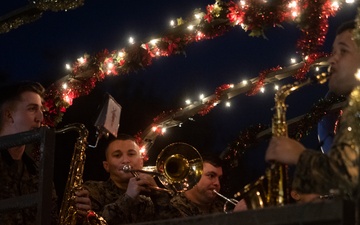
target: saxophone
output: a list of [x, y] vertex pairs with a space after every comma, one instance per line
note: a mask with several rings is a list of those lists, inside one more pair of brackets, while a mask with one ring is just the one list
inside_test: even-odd
[[[283, 86], [276, 92], [275, 97], [275, 111], [274, 115], [272, 119], [272, 135], [276, 137], [284, 136], [288, 137], [288, 132], [286, 120], [286, 111], [287, 107], [285, 103], [286, 97], [292, 93], [300, 88], [310, 84], [317, 83], [324, 84], [327, 80], [328, 76], [325, 72], [316, 76], [311, 77], [304, 81], [300, 83], [296, 82], [292, 84], [288, 84]], [[266, 170], [266, 177], [268, 182], [267, 189], [266, 200], [268, 205], [275, 206], [282, 206], [289, 202], [289, 190], [288, 185], [288, 166], [277, 162], [272, 162], [270, 166]]]
[[[85, 152], [87, 144], [88, 131], [84, 125], [79, 123], [73, 123], [75, 124], [70, 124], [61, 129], [57, 130], [56, 129], [56, 133], [63, 133], [74, 130], [78, 132], [79, 136], [75, 144], [74, 152], [72, 158], [70, 165], [69, 173], [61, 206], [60, 210], [59, 219], [59, 225], [73, 225], [77, 224], [78, 217], [77, 212], [74, 201], [75, 191], [81, 190], [83, 182], [83, 175], [84, 167], [86, 156]], [[99, 216], [93, 211], [89, 210], [83, 224], [89, 224], [106, 225], [107, 223], [103, 218]]]

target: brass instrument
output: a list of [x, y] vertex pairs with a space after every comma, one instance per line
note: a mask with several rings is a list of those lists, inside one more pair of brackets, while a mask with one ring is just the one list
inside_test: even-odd
[[137, 176], [136, 173], [145, 173], [157, 176], [159, 180], [164, 186], [168, 190], [173, 194], [179, 192], [185, 191], [191, 189], [200, 179], [202, 174], [203, 164], [201, 156], [197, 150], [192, 146], [188, 144], [180, 142], [176, 142], [178, 143], [173, 143], [165, 147], [160, 153], [157, 158], [156, 162], [156, 166], [151, 166], [142, 170], [132, 170], [128, 165], [124, 166], [123, 170], [127, 172], [131, 172], [135, 176]]
[[[56, 131], [56, 133], [64, 133], [70, 131], [78, 131], [79, 136], [75, 145], [74, 152], [71, 160], [70, 167], [64, 194], [60, 210], [59, 219], [59, 225], [75, 225], [77, 221], [77, 210], [74, 203], [73, 199], [76, 191], [81, 190], [83, 182], [83, 175], [84, 167], [86, 156], [85, 152], [87, 144], [88, 131], [84, 125], [79, 123], [75, 123], [66, 126], [63, 128]], [[106, 225], [107, 223], [103, 218], [97, 215], [94, 211], [90, 210], [87, 215], [84, 224], [89, 224]]]
[[[286, 111], [287, 107], [285, 103], [286, 97], [293, 92], [298, 89], [307, 85], [314, 83], [318, 83], [322, 84], [326, 82], [328, 77], [326, 73], [322, 73], [314, 77], [309, 78], [305, 81], [301, 83], [297, 82], [293, 84], [284, 85], [279, 89], [275, 95], [275, 113], [272, 120], [272, 135], [277, 137], [282, 136], [288, 136], [287, 124], [286, 121]], [[266, 196], [266, 201], [268, 205], [275, 206], [281, 206], [285, 204], [289, 201], [288, 175], [288, 171], [287, 165], [281, 164], [273, 161], [266, 171], [266, 175], [268, 183], [268, 188]]]
[[268, 205], [267, 204], [266, 200], [265, 202], [266, 196], [264, 188], [263, 181], [265, 177], [261, 176], [258, 180], [243, 187], [240, 191], [235, 194], [234, 193], [234, 198], [239, 198], [244, 199], [248, 209], [254, 209], [263, 208]]

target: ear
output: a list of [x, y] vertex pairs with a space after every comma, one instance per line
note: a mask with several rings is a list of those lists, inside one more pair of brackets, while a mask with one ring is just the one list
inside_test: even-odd
[[301, 199], [301, 195], [296, 191], [292, 190], [290, 193], [291, 197], [296, 201], [299, 201]]
[[107, 173], [108, 171], [109, 173], [109, 165], [107, 161], [103, 161], [103, 166]]
[[6, 121], [12, 123], [14, 122], [12, 114], [10, 110], [9, 109], [5, 109], [3, 112], [3, 117], [5, 122]]

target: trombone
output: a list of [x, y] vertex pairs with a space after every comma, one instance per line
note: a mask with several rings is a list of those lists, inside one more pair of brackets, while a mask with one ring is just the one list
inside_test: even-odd
[[[180, 142], [176, 142], [178, 143], [173, 143], [165, 147], [160, 153], [157, 158], [156, 162], [156, 166], [150, 166], [150, 170], [140, 170], [133, 170], [130, 165], [126, 165], [122, 168], [124, 172], [130, 172], [134, 177], [138, 177], [138, 173], [144, 173], [152, 175], [157, 176], [159, 180], [168, 192], [173, 193], [182, 192], [192, 188], [200, 179], [202, 174], [203, 164], [201, 156], [199, 152], [192, 146], [188, 144]], [[161, 190], [163, 188], [156, 188], [157, 190]], [[168, 189], [172, 191], [167, 190]]]
[[217, 194], [217, 195], [225, 200], [230, 203], [236, 206], [238, 202], [238, 200], [234, 199], [230, 199], [223, 195], [218, 192], [214, 189], [213, 192]]

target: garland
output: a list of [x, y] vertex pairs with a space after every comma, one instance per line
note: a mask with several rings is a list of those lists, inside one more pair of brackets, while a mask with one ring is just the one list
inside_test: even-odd
[[[63, 115], [71, 104], [73, 99], [83, 95], [87, 95], [95, 87], [96, 83], [102, 81], [106, 76], [115, 75], [122, 75], [137, 71], [151, 65], [153, 58], [167, 56], [184, 53], [185, 47], [189, 44], [207, 39], [211, 39], [224, 34], [238, 25], [246, 31], [250, 31], [249, 36], [263, 36], [266, 29], [277, 26], [284, 22], [293, 22], [297, 23], [303, 35], [298, 42], [298, 50], [304, 57], [304, 66], [296, 78], [303, 78], [311, 62], [323, 55], [317, 51], [323, 44], [328, 25], [328, 17], [335, 14], [337, 8], [331, 7], [331, 0], [304, 1], [276, 0], [265, 3], [255, 0], [251, 0], [246, 3], [225, 2], [219, 1], [212, 5], [208, 5], [205, 13], [198, 11], [193, 12], [199, 16], [195, 19], [191, 18], [186, 20], [178, 19], [176, 26], [159, 38], [140, 44], [135, 44], [117, 51], [110, 52], [106, 50], [92, 56], [85, 55], [77, 60], [71, 67], [70, 72], [67, 76], [51, 85], [48, 89], [45, 97], [46, 105], [49, 109], [45, 116], [45, 123], [49, 126], [56, 126], [61, 120]], [[263, 78], [250, 93], [255, 94], [262, 85]], [[203, 110], [203, 115], [210, 111], [213, 104], [209, 104], [209, 108]], [[305, 2], [300, 14], [300, 2]], [[261, 76], [266, 78], [267, 72], [261, 72]], [[293, 16], [297, 12], [300, 16]], [[298, 3], [292, 6], [293, 2]]]

